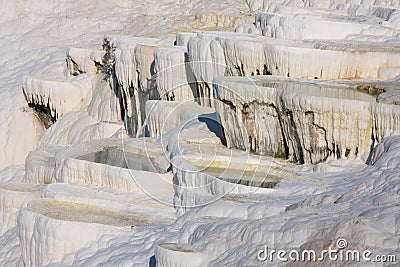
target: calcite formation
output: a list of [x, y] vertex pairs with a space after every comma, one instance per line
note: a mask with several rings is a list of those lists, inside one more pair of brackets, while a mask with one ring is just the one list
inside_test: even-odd
[[[387, 255], [388, 263], [395, 266], [400, 256], [399, 239], [400, 96], [398, 88], [400, 80], [400, 3], [393, 0], [272, 0], [247, 0], [240, 3], [249, 8], [241, 13], [236, 10], [237, 0], [222, 14], [208, 11], [219, 1], [162, 2], [137, 7], [151, 15], [130, 18], [145, 23], [137, 28], [140, 36], [118, 35], [121, 29], [96, 39], [98, 45], [82, 44], [60, 49], [63, 58], [56, 74], [29, 75], [23, 79], [22, 90], [26, 106], [20, 124], [34, 119], [38, 131], [23, 133], [30, 150], [23, 165], [0, 168], [0, 266], [258, 266], [262, 264], [281, 265], [279, 261], [265, 262], [257, 256], [262, 248], [321, 251], [338, 248], [338, 241], [346, 242], [348, 250], [370, 251], [375, 255]], [[159, 29], [164, 21], [175, 24], [159, 35], [144, 36], [148, 29]], [[171, 19], [171, 9], [182, 9], [181, 5], [196, 8], [197, 14], [186, 10]], [[309, 264], [327, 266], [338, 263], [326, 260]], [[120, 8], [118, 2], [107, 14]]]
[[85, 246], [89, 242], [98, 239], [101, 234], [122, 231], [126, 233], [130, 230], [132, 226], [146, 224], [146, 219], [130, 215], [125, 215], [114, 211], [101, 208], [96, 208], [81, 204], [71, 203], [47, 199], [40, 199], [42, 200], [31, 201], [29, 205], [21, 210], [18, 217], [19, 222], [18, 229], [22, 247], [22, 256], [25, 264], [29, 266], [40, 266], [61, 258], [67, 254]]
[[79, 110], [88, 92], [92, 87], [93, 79], [94, 77], [90, 75], [80, 75], [82, 76], [69, 78], [57, 77], [29, 77], [24, 80], [23, 91], [26, 99], [29, 104], [43, 106], [49, 108], [51, 112], [51, 115], [55, 120], [67, 113], [67, 112]]
[[[248, 150], [261, 154], [272, 154], [283, 155], [291, 160], [310, 163], [317, 163], [330, 157], [341, 158], [366, 158], [372, 148], [386, 137], [398, 133], [399, 127], [398, 119], [400, 112], [399, 106], [376, 103], [376, 97], [357, 91], [356, 86], [349, 84], [349, 88], [341, 88], [331, 87], [319, 81], [296, 80], [285, 78], [223, 78], [215, 80], [215, 91], [217, 95], [216, 108], [222, 121], [229, 146]], [[394, 116], [386, 116], [388, 111]]]
[[94, 74], [98, 72], [104, 64], [104, 57], [105, 51], [101, 50], [97, 50], [88, 48], [70, 47], [67, 53], [67, 65], [68, 73], [75, 76], [84, 73], [90, 73]]
[[181, 101], [194, 100], [198, 97], [197, 88], [197, 84], [190, 66], [186, 47], [182, 46], [175, 46], [173, 47], [165, 47], [157, 48], [154, 54], [155, 60], [155, 68], [157, 89], [161, 99], [171, 101]]
[[111, 36], [106, 38], [109, 40], [109, 47], [106, 48], [112, 59], [111, 75], [116, 79], [112, 81], [114, 91], [116, 91], [123, 107], [124, 117], [124, 121], [128, 134], [135, 136], [138, 130], [141, 127], [144, 120], [144, 104], [147, 100], [154, 99], [158, 99], [159, 95], [155, 86], [154, 51], [157, 45], [163, 41], [156, 38], [144, 38]]
[[169, 132], [180, 125], [190, 123], [190, 121], [195, 119], [203, 114], [211, 114], [215, 112], [212, 108], [198, 105], [192, 97], [187, 101], [174, 101], [152, 100], [146, 102], [146, 119], [144, 133], [149, 136], [154, 137], [160, 136]]

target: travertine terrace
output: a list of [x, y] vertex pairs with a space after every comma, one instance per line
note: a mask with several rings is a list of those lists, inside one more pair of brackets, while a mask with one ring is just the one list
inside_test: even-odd
[[[8, 13], [1, 10], [1, 42], [5, 50], [0, 52], [1, 77], [0, 137], [3, 147], [0, 153], [0, 266], [6, 266], [283, 266], [398, 266], [400, 258], [400, 2], [393, 0], [236, 0], [226, 4], [215, 1], [167, 1], [136, 3], [130, 1], [93, 3], [89, 1], [43, 1], [35, 7], [22, 1], [0, 4]], [[317, 255], [328, 248], [372, 253], [360, 260], [320, 258], [282, 260], [273, 256], [264, 257], [266, 247], [276, 250], [315, 251]]]

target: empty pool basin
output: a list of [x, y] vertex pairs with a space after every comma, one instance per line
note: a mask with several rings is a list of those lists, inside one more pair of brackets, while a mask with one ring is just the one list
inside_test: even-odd
[[169, 163], [162, 152], [161, 145], [144, 139], [129, 140], [129, 145], [120, 139], [101, 139], [80, 144], [63, 151], [56, 152], [55, 163], [56, 161], [55, 171], [52, 178], [53, 182], [74, 183], [87, 184], [113, 188], [131, 192], [143, 192], [150, 195], [167, 194], [173, 194], [172, 178], [172, 174], [167, 172], [169, 167]]
[[135, 227], [142, 226], [146, 226], [149, 222], [149, 218], [119, 212], [108, 209], [86, 205], [49, 199], [38, 199], [30, 202], [28, 206], [20, 210], [18, 218], [18, 229], [22, 251], [22, 258], [24, 262], [24, 266], [41, 266], [46, 265], [52, 261], [61, 260], [66, 255], [86, 246], [91, 242], [98, 240], [104, 235], [109, 234], [128, 234], [135, 230]]

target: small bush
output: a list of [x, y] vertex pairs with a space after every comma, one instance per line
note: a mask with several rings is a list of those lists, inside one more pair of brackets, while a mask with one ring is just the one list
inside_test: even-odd
[[102, 47], [105, 52], [106, 52], [103, 59], [104, 60], [104, 64], [101, 71], [105, 74], [107, 80], [108, 79], [109, 79], [112, 74], [114, 68], [115, 62], [114, 51], [115, 53], [115, 48], [114, 44], [111, 44], [109, 40], [106, 38], [104, 38]]

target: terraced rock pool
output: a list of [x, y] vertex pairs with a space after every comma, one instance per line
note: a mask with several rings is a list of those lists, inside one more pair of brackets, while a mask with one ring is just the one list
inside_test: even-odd
[[143, 151], [143, 153], [135, 153], [124, 150], [119, 147], [107, 147], [102, 150], [94, 152], [77, 157], [77, 159], [82, 160], [89, 161], [102, 164], [105, 164], [121, 168], [131, 169], [151, 172], [162, 173], [166, 173], [166, 170], [162, 168], [155, 162], [155, 158]]
[[255, 171], [236, 169], [227, 169], [215, 167], [207, 167], [206, 169], [202, 170], [202, 172], [213, 176], [219, 179], [227, 182], [239, 184], [247, 186], [259, 187], [264, 188], [274, 188], [280, 180], [280, 178], [276, 176], [271, 175], [266, 172], [259, 171]]

